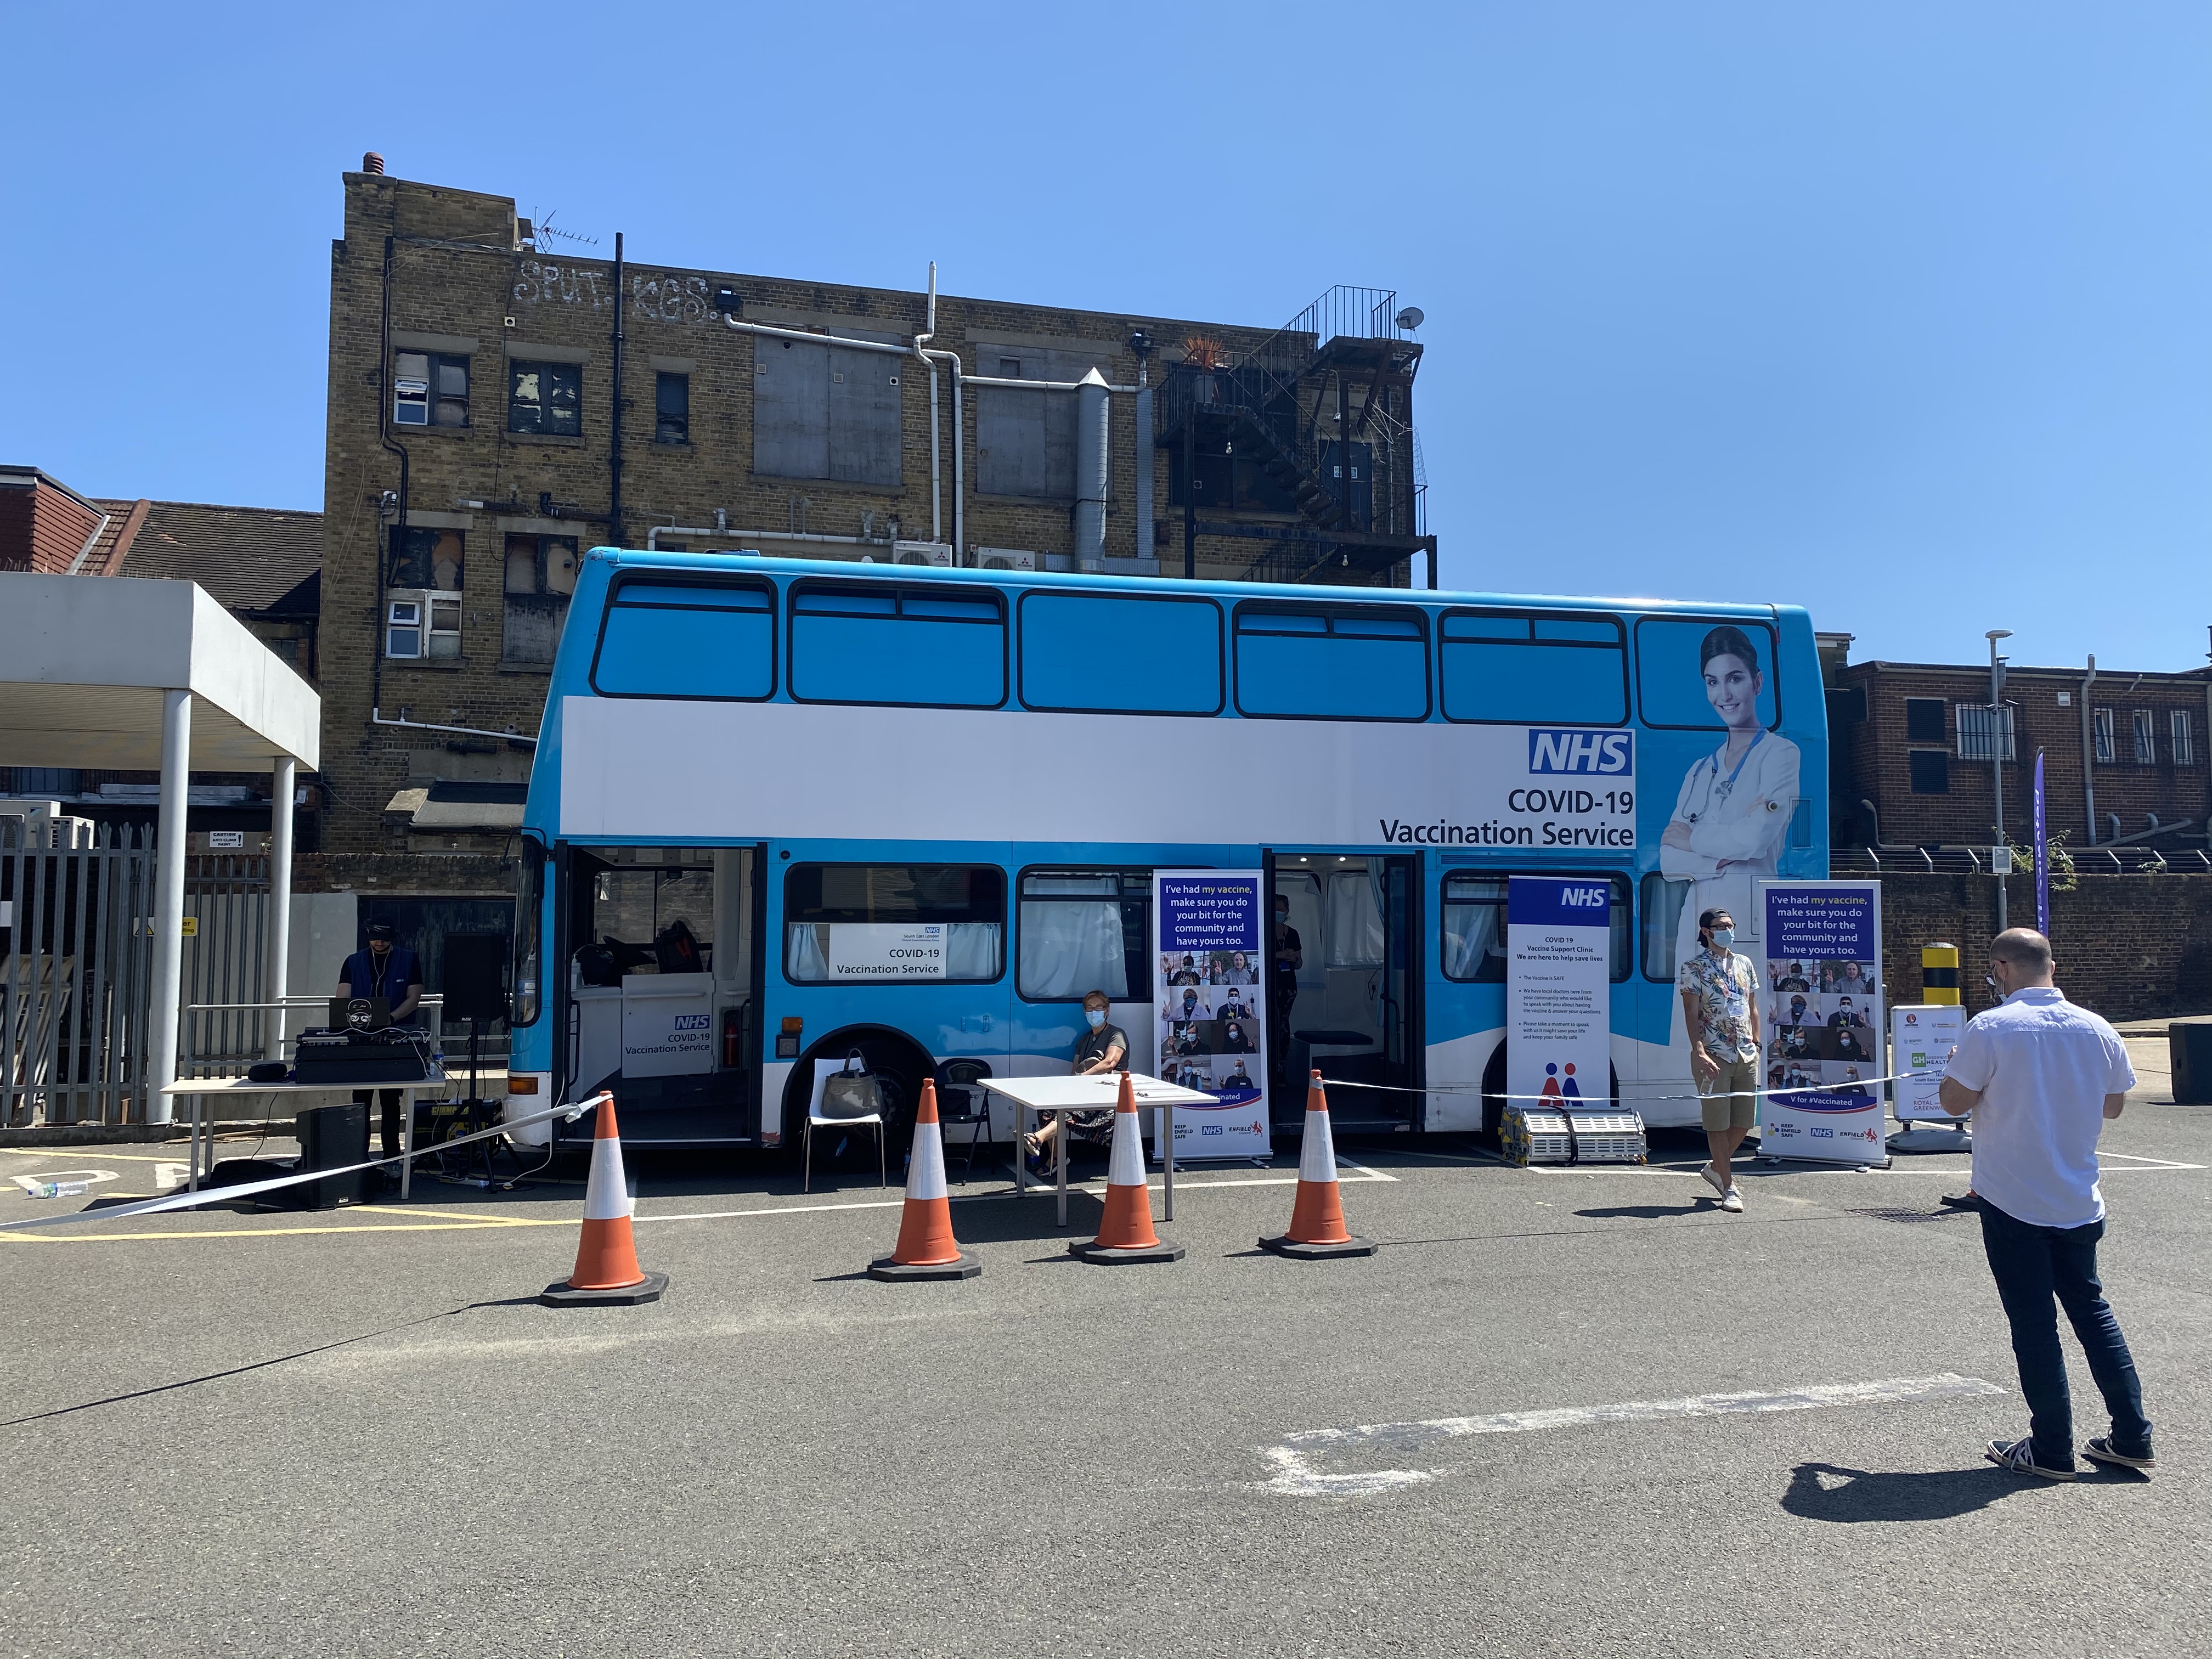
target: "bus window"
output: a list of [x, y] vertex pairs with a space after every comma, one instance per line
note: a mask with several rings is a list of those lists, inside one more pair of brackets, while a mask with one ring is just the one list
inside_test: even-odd
[[994, 866], [794, 865], [787, 872], [785, 887], [786, 975], [793, 983], [990, 981], [1001, 977], [1006, 906], [1004, 873]]
[[1028, 872], [1020, 878], [1017, 987], [1021, 997], [1029, 1001], [1075, 1000], [1094, 989], [1103, 990], [1115, 1002], [1147, 998], [1151, 992], [1149, 937], [1152, 878], [1150, 871], [1066, 872]]
[[543, 912], [547, 851], [537, 836], [526, 835], [520, 841], [510, 973], [510, 1026], [528, 1026], [538, 1018], [541, 1000]]
[[1006, 698], [1006, 629], [999, 597], [988, 589], [900, 587], [890, 584], [842, 585], [802, 582], [792, 589], [789, 685], [793, 699], [806, 702], [949, 707], [997, 707]]
[[1735, 635], [1740, 649], [1747, 647], [1759, 658], [1754, 666], [1762, 681], [1756, 704], [1760, 724], [1771, 730], [1779, 723], [1775, 630], [1756, 620], [1645, 617], [1637, 623], [1637, 676], [1639, 713], [1644, 724], [1667, 728], [1721, 731], [1726, 727], [1708, 698], [1702, 670], [1708, 641], [1726, 645], [1729, 635]]
[[1619, 725], [1627, 720], [1626, 654], [1622, 627], [1612, 617], [1568, 617], [1453, 611], [1439, 623], [1443, 713], [1452, 721], [1527, 724]]
[[1251, 716], [1420, 720], [1430, 709], [1425, 613], [1407, 607], [1332, 609], [1245, 605], [1237, 610], [1237, 696], [1239, 711]]
[[771, 695], [775, 676], [775, 631], [772, 593], [762, 586], [625, 580], [616, 587], [604, 619], [590, 679], [600, 696], [763, 701]]
[[1029, 708], [1057, 710], [1208, 715], [1218, 713], [1223, 702], [1220, 608], [1211, 600], [1130, 595], [1085, 595], [1035, 592], [1021, 599], [1021, 700]]
[[[1506, 905], [1509, 878], [1501, 872], [1456, 871], [1444, 875], [1442, 896], [1443, 969], [1445, 978], [1463, 982], [1504, 983], [1507, 979]], [[1609, 948], [1610, 978], [1614, 983], [1629, 980], [1634, 969], [1635, 938], [1632, 926], [1630, 884], [1626, 876], [1608, 875], [1592, 878], [1606, 880], [1611, 891]]]
[[1642, 972], [1646, 979], [1671, 984], [1676, 981], [1678, 942], [1683, 909], [1694, 884], [1691, 881], [1671, 879], [1656, 870], [1643, 878]]

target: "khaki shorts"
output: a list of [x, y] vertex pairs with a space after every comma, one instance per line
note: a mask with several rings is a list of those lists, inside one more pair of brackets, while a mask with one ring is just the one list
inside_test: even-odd
[[1699, 1086], [1703, 1125], [1708, 1133], [1730, 1128], [1748, 1130], [1754, 1127], [1758, 1084], [1757, 1062], [1735, 1060], [1723, 1061], [1711, 1084]]

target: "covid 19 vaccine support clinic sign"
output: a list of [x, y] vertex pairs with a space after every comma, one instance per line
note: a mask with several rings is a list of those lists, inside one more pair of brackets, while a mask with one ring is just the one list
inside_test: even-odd
[[1612, 884], [1602, 878], [1514, 876], [1510, 878], [1507, 908], [1509, 976], [1507, 1090], [1527, 1109], [1571, 1109], [1585, 1099], [1604, 1104], [1611, 1101], [1609, 1018]]

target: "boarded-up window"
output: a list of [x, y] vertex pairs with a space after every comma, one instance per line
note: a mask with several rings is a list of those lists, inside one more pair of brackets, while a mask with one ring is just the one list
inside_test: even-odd
[[[753, 471], [765, 476], [897, 486], [902, 483], [900, 357], [890, 354], [756, 336]], [[893, 338], [854, 330], [860, 337]]]
[[[1077, 393], [985, 386], [976, 388], [977, 490], [981, 494], [1066, 500], [1074, 499]], [[1115, 347], [1103, 343], [1092, 353], [985, 344], [975, 347], [975, 373], [987, 378], [1065, 382], [1078, 381], [1094, 366], [1110, 380]]]

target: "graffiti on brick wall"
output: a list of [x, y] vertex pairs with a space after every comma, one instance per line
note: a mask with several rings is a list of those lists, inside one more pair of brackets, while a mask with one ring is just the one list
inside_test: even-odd
[[634, 275], [631, 281], [632, 313], [635, 316], [684, 324], [698, 324], [714, 319], [708, 284], [702, 276], [680, 276], [672, 272], [655, 276]]
[[514, 288], [514, 297], [520, 305], [533, 306], [540, 303], [586, 306], [596, 311], [613, 303], [615, 295], [610, 291], [607, 275], [601, 268], [528, 259], [520, 262], [519, 278]]

